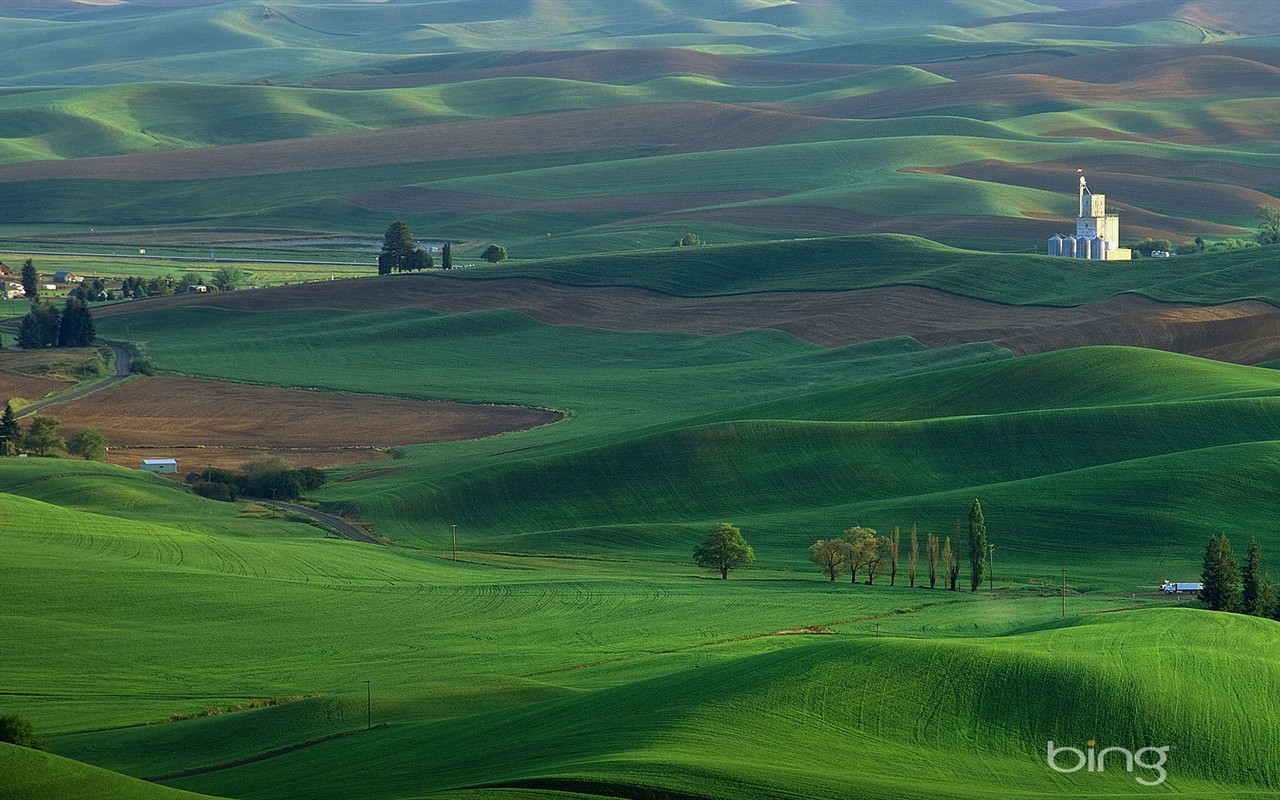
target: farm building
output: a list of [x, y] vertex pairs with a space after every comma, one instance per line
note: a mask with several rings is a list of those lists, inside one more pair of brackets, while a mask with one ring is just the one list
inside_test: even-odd
[[1095, 260], [1130, 260], [1133, 252], [1129, 249], [1119, 247], [1119, 219], [1117, 214], [1108, 214], [1106, 210], [1105, 195], [1091, 194], [1082, 170], [1077, 170], [1079, 177], [1079, 197], [1076, 235], [1072, 236], [1055, 235], [1048, 240], [1047, 255]]
[[25, 289], [21, 283], [17, 283], [5, 281], [0, 284], [0, 293], [6, 299], [16, 299], [25, 297]]
[[178, 470], [177, 459], [143, 459], [141, 469], [145, 471], [160, 474], [176, 474]]
[[74, 273], [67, 271], [59, 271], [54, 273], [53, 280], [57, 283], [65, 284], [70, 283], [78, 283], [83, 282], [83, 277], [75, 275]]
[[13, 270], [2, 262], [0, 262], [0, 277], [9, 277], [14, 275]]
[[188, 294], [196, 294], [207, 293], [208, 290], [206, 285], [200, 284], [196, 284], [188, 287]]

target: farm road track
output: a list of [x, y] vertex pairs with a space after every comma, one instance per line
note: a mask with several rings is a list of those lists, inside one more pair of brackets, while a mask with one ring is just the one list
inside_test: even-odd
[[79, 399], [89, 394], [119, 383], [131, 376], [131, 353], [125, 348], [115, 344], [107, 343], [115, 355], [116, 370], [114, 375], [88, 385], [77, 388], [63, 395], [35, 403], [14, 414], [18, 418], [26, 417], [46, 407]]
[[386, 545], [345, 520], [333, 515], [328, 514], [300, 505], [278, 501], [260, 500], [261, 504], [280, 510], [298, 513], [306, 516], [334, 530], [345, 538], [355, 541], [383, 546]]

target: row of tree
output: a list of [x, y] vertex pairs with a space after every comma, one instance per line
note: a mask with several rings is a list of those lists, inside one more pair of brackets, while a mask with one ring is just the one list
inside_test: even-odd
[[4, 411], [0, 418], [0, 454], [10, 457], [25, 453], [36, 456], [57, 456], [67, 453], [89, 460], [102, 461], [108, 452], [108, 442], [101, 432], [91, 427], [76, 433], [68, 442], [59, 433], [61, 421], [52, 416], [34, 416], [26, 432], [22, 430], [10, 403], [6, 403]]
[[[857, 583], [859, 573], [865, 566], [866, 584], [873, 585], [877, 576], [888, 569], [890, 586], [895, 586], [899, 571], [901, 547], [901, 530], [895, 526], [892, 536], [880, 536], [872, 527], [852, 526], [838, 539], [819, 539], [809, 548], [812, 561], [820, 566], [831, 581], [837, 581], [847, 568], [852, 583]], [[730, 523], [717, 523], [693, 552], [693, 561], [700, 567], [719, 572], [722, 579], [727, 579], [728, 573], [755, 561], [754, 549], [745, 541], [740, 529]], [[925, 560], [930, 589], [936, 587], [940, 572], [948, 589], [956, 592], [962, 563], [959, 539], [954, 548], [950, 536], [941, 543], [937, 534], [927, 533], [925, 541]], [[979, 501], [975, 498], [969, 513], [969, 544], [970, 591], [978, 591], [984, 578], [987, 561], [995, 547], [988, 543], [984, 514]], [[910, 531], [906, 573], [911, 588], [916, 586], [921, 554], [918, 530], [914, 525]]]
[[[384, 234], [384, 240], [377, 262], [379, 275], [417, 271], [433, 268], [435, 263], [431, 254], [418, 246], [408, 225], [399, 220], [392, 223]], [[508, 259], [508, 253], [505, 247], [497, 244], [490, 244], [482, 254], [481, 258], [493, 264]], [[441, 253], [441, 269], [453, 269], [452, 247], [450, 243], [444, 243]]]
[[1272, 576], [1262, 569], [1262, 557], [1260, 544], [1256, 538], [1251, 539], [1247, 547], [1243, 571], [1239, 570], [1234, 552], [1227, 535], [1210, 537], [1203, 560], [1201, 599], [1213, 610], [1240, 613], [1280, 620], [1280, 603]]
[[64, 308], [60, 311], [45, 300], [33, 302], [28, 312], [20, 321], [17, 342], [23, 349], [36, 349], [48, 347], [83, 347], [91, 345], [96, 335], [95, 327], [87, 304], [77, 297], [68, 297]]
[[[888, 568], [890, 585], [894, 587], [899, 572], [901, 545], [901, 528], [895, 527], [891, 536], [878, 535], [874, 529], [854, 525], [838, 539], [820, 539], [810, 546], [811, 560], [819, 566], [833, 583], [848, 569], [851, 583], [856, 583], [859, 571], [866, 567], [866, 584], [873, 585], [877, 576]], [[924, 554], [930, 588], [936, 588], [940, 573], [947, 589], [956, 592], [962, 563], [959, 539], [954, 548], [950, 536], [941, 541], [937, 534], [926, 533]], [[994, 548], [987, 541], [985, 521], [980, 503], [976, 498], [969, 512], [969, 546], [970, 590], [977, 591], [983, 581], [987, 560]], [[906, 571], [909, 586], [916, 587], [921, 553], [918, 529], [913, 524], [909, 537]]]

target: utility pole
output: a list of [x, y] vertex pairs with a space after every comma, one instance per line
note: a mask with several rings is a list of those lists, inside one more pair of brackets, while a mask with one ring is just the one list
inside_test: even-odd
[[367, 694], [366, 712], [367, 716], [367, 725], [366, 730], [370, 730], [372, 726], [371, 721], [371, 681], [366, 680]]
[[452, 559], [455, 563], [457, 559], [457, 539], [456, 532], [457, 524], [451, 524], [452, 550], [453, 552]]

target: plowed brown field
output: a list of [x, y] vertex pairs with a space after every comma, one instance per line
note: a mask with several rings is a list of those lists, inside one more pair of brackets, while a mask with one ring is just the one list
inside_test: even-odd
[[331, 466], [385, 458], [376, 450], [411, 444], [472, 439], [540, 426], [561, 419], [560, 413], [534, 408], [429, 402], [382, 397], [346, 395], [175, 377], [145, 377], [50, 409], [64, 424], [63, 432], [68, 436], [86, 427], [98, 428], [118, 451], [111, 460], [134, 465], [142, 457], [178, 457], [183, 469], [241, 464], [259, 450], [278, 451], [299, 465]]
[[630, 287], [573, 287], [534, 279], [456, 280], [437, 276], [415, 275], [359, 279], [369, 290], [353, 291], [349, 282], [327, 282], [194, 297], [168, 298], [101, 309], [102, 316], [183, 303], [248, 311], [318, 308], [353, 311], [413, 307], [448, 313], [512, 308], [548, 324], [585, 326], [620, 331], [681, 332], [710, 335], [761, 329], [778, 329], [823, 346], [839, 346], [905, 334], [931, 346], [990, 341], [1022, 354], [1086, 345], [1136, 345], [1243, 363], [1257, 363], [1280, 358], [1280, 309], [1255, 301], [1208, 306], [1159, 302], [1139, 295], [1122, 295], [1075, 308], [1003, 305], [916, 286], [895, 286], [849, 291], [770, 292], [703, 298], [678, 297]]
[[487, 158], [540, 153], [601, 151], [616, 148], [649, 146], [669, 152], [757, 147], [783, 140], [828, 122], [800, 114], [748, 108], [710, 102], [678, 102], [462, 122], [225, 146], [68, 160], [49, 160], [0, 166], [0, 182], [81, 178], [131, 180], [183, 180], [206, 179], [473, 158], [480, 152]]

